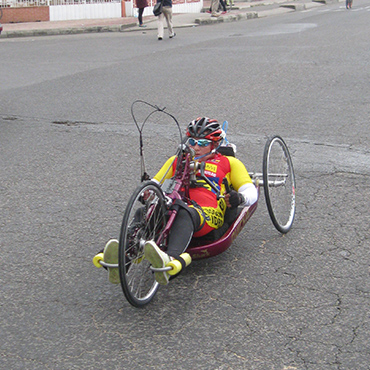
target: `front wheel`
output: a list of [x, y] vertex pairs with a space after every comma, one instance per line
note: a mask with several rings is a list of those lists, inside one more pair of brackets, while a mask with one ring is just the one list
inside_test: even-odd
[[295, 179], [292, 161], [287, 145], [280, 136], [274, 136], [266, 142], [263, 158], [263, 184], [265, 197], [268, 210], [271, 219], [276, 229], [282, 233], [287, 233], [291, 228], [294, 220], [296, 204], [295, 203]]
[[158, 284], [154, 278], [154, 274], [150, 268], [150, 263], [145, 259], [144, 252], [144, 246], [147, 240], [156, 240], [162, 231], [166, 224], [166, 219], [167, 209], [165, 199], [161, 189], [155, 182], [147, 182], [140, 185], [135, 191], [131, 197], [127, 206], [123, 219], [119, 242], [119, 268], [121, 285], [125, 296], [131, 305], [141, 307], [149, 303], [154, 297], [158, 288]]

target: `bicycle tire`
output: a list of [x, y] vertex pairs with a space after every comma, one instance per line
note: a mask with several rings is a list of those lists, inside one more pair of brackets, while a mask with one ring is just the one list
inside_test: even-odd
[[[125, 211], [122, 223], [119, 241], [119, 269], [121, 286], [124, 294], [129, 303], [136, 307], [142, 307], [149, 303], [154, 297], [158, 289], [158, 284], [154, 278], [154, 274], [150, 268], [150, 263], [144, 258], [144, 245], [147, 240], [155, 240], [166, 224], [167, 207], [163, 193], [160, 187], [155, 182], [146, 182], [139, 185], [132, 195], [129, 201]], [[149, 192], [150, 196], [148, 200], [144, 200], [143, 194]]]
[[271, 220], [276, 229], [283, 234], [287, 233], [291, 228], [294, 220], [296, 207], [295, 196], [295, 192], [296, 186], [293, 165], [289, 151], [287, 146], [283, 139], [279, 136], [275, 136], [266, 141], [263, 158], [263, 184], [266, 203]]

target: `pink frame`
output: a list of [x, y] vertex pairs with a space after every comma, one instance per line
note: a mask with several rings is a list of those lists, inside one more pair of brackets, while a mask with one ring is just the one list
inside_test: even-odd
[[213, 241], [205, 241], [200, 238], [193, 238], [190, 245], [185, 251], [191, 255], [192, 259], [197, 260], [212, 257], [217, 255], [223, 252], [230, 247], [232, 243], [244, 227], [247, 222], [251, 217], [257, 208], [257, 200], [253, 205], [243, 208], [241, 212], [237, 218], [234, 222], [220, 239]]

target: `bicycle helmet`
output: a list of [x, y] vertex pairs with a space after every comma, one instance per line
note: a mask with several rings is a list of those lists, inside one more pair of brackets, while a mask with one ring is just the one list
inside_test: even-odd
[[221, 126], [216, 119], [211, 119], [207, 117], [199, 117], [188, 124], [186, 134], [188, 137], [201, 138], [207, 139], [216, 142], [218, 142], [225, 138], [225, 133]]

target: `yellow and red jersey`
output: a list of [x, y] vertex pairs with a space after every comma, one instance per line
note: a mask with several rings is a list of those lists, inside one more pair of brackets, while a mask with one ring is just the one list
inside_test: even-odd
[[[219, 190], [221, 195], [225, 193], [225, 187], [222, 179], [226, 178], [229, 184], [237, 191], [245, 184], [252, 184], [252, 181], [244, 165], [241, 161], [234, 157], [225, 156], [218, 153], [211, 159], [205, 161], [205, 169], [204, 174], [215, 186]], [[190, 188], [189, 194], [191, 200], [195, 201], [202, 209], [204, 214], [200, 211], [201, 218], [205, 220], [208, 227], [203, 227], [200, 233], [198, 232], [196, 236], [204, 235], [213, 229], [219, 228], [224, 223], [224, 216], [226, 209], [226, 202], [222, 197], [217, 201], [216, 193], [205, 181], [200, 178], [200, 170], [197, 174], [198, 179], [195, 186]], [[170, 179], [174, 175], [176, 167], [177, 159], [173, 156], [167, 160], [158, 173], [153, 177], [156, 182], [161, 183], [166, 179]]]

